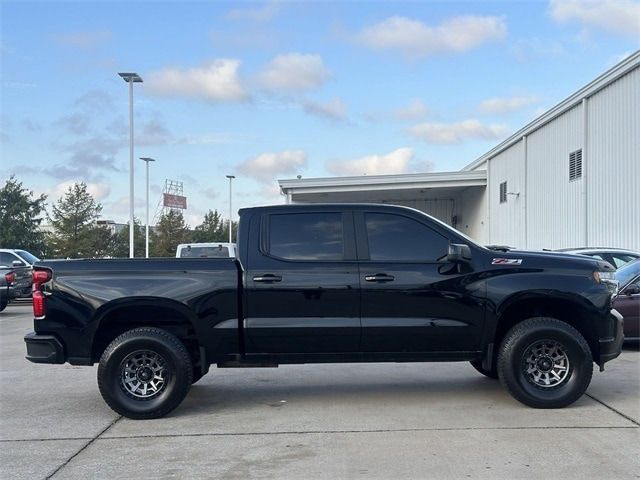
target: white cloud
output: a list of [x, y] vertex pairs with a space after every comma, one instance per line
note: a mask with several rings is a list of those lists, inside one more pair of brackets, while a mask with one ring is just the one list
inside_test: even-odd
[[238, 69], [241, 61], [234, 59], [217, 59], [199, 67], [185, 69], [173, 68], [168, 68], [148, 74], [148, 88], [153, 93], [164, 96], [179, 96], [191, 98], [202, 99], [213, 102], [231, 102], [245, 100], [248, 96], [242, 85], [238, 76]]
[[345, 102], [337, 97], [325, 102], [321, 102], [305, 101], [302, 106], [305, 112], [314, 115], [337, 121], [345, 120], [347, 116], [347, 108]]
[[[116, 215], [120, 215], [129, 214], [130, 204], [129, 195], [126, 196], [122, 196], [115, 200], [104, 205], [103, 211], [101, 216], [108, 219], [115, 214]], [[134, 207], [135, 217], [140, 218], [143, 213], [142, 211], [146, 206], [146, 201], [143, 197], [134, 196]]]
[[509, 49], [510, 53], [515, 57], [518, 62], [523, 63], [528, 63], [534, 60], [541, 60], [546, 61], [550, 58], [556, 58], [567, 54], [565, 46], [559, 41], [546, 38], [533, 37], [533, 38], [522, 39], [510, 42]]
[[265, 183], [271, 182], [279, 175], [296, 173], [307, 166], [307, 153], [301, 150], [290, 150], [273, 153], [265, 153], [249, 159], [240, 164], [238, 167], [239, 172], [258, 181]]
[[511, 97], [495, 97], [484, 100], [479, 104], [478, 111], [483, 114], [498, 114], [511, 112], [536, 103], [539, 99], [535, 96], [513, 96]]
[[470, 119], [459, 122], [447, 124], [443, 123], [422, 123], [412, 127], [407, 131], [415, 137], [428, 143], [439, 144], [457, 144], [468, 140], [479, 139], [497, 139], [502, 137], [507, 133], [507, 128], [503, 125], [494, 124], [490, 125], [486, 125], [475, 119]]
[[226, 18], [233, 20], [246, 20], [258, 22], [265, 22], [274, 18], [280, 12], [280, 3], [272, 1], [263, 5], [263, 6], [233, 9], [227, 13]]
[[503, 18], [492, 16], [462, 16], [451, 18], [436, 26], [428, 26], [420, 21], [398, 16], [393, 16], [381, 22], [363, 29], [356, 37], [357, 41], [373, 49], [398, 49], [411, 56], [421, 57], [431, 54], [453, 52], [457, 53], [467, 51], [487, 42], [501, 39], [505, 37], [507, 28]]
[[427, 107], [420, 99], [414, 98], [407, 105], [397, 109], [394, 113], [395, 118], [399, 120], [417, 120], [422, 118], [427, 115], [428, 111]]
[[287, 93], [314, 89], [320, 87], [329, 79], [330, 75], [320, 55], [293, 53], [277, 55], [274, 59], [269, 62], [259, 76], [259, 80], [261, 85], [268, 90]]
[[395, 174], [406, 173], [414, 156], [414, 151], [410, 148], [400, 148], [386, 154], [374, 154], [351, 160], [339, 160], [328, 162], [327, 168], [332, 174], [346, 176]]
[[[87, 191], [91, 194], [96, 202], [100, 202], [108, 196], [111, 191], [110, 185], [103, 183], [86, 183], [87, 187]], [[50, 191], [48, 193], [52, 200], [56, 200], [64, 196], [68, 189], [76, 183], [75, 181], [66, 181], [58, 184]]]
[[83, 49], [93, 49], [102, 45], [110, 41], [112, 37], [112, 32], [107, 30], [103, 30], [101, 31], [83, 31], [59, 33], [54, 35], [54, 40], [61, 45]]
[[549, 4], [549, 13], [555, 21], [560, 22], [577, 21], [587, 27], [595, 27], [616, 34], [626, 35], [637, 40], [640, 33], [640, 3], [629, 0], [551, 0]]
[[210, 145], [231, 143], [239, 139], [241, 137], [236, 134], [221, 132], [209, 132], [211, 133], [193, 134], [186, 135], [177, 139], [175, 143], [179, 144], [194, 145]]

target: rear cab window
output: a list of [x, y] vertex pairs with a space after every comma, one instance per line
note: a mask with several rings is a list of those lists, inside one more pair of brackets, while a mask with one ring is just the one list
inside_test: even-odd
[[193, 247], [189, 246], [181, 249], [180, 254], [180, 258], [226, 258], [230, 257], [229, 251], [228, 247], [223, 246], [215, 247], [201, 247], [195, 246]]

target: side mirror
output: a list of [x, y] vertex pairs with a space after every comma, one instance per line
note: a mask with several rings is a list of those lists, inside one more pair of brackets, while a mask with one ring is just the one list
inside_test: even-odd
[[15, 267], [22, 267], [26, 265], [22, 262], [23, 261], [18, 260], [14, 260], [12, 263], [12, 266]]
[[464, 244], [450, 244], [448, 249], [448, 253], [446, 257], [446, 261], [453, 263], [460, 263], [465, 262], [471, 259], [471, 250], [469, 246]]
[[640, 285], [636, 283], [637, 284], [631, 284], [626, 287], [623, 292], [626, 295], [633, 295], [640, 294]]

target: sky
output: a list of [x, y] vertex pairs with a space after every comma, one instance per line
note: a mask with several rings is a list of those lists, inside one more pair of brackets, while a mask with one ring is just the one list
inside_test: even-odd
[[137, 157], [152, 157], [150, 207], [153, 217], [167, 179], [183, 181], [188, 204], [184, 219], [194, 228], [210, 208], [228, 214], [228, 175], [235, 175], [233, 208], [284, 202], [276, 179], [408, 173], [458, 170], [640, 47], [640, 2], [627, 0], [552, 0], [548, 1], [450, 2], [202, 2], [59, 2], [1, 1], [0, 182], [14, 175], [28, 188], [55, 201], [73, 182], [84, 181], [103, 207], [102, 218], [123, 222], [129, 218], [129, 88], [116, 72], [137, 72], [145, 81], [134, 85], [135, 177], [135, 213], [144, 221], [145, 189], [144, 164]]

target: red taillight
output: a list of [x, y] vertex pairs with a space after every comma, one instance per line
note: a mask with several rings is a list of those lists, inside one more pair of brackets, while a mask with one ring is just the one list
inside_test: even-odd
[[12, 285], [15, 281], [16, 280], [16, 276], [14, 272], [10, 272], [10, 273], [5, 274], [5, 279], [8, 285]]
[[34, 270], [32, 274], [33, 281], [32, 292], [32, 300], [34, 316], [37, 320], [45, 317], [45, 296], [41, 289], [41, 284], [48, 282], [51, 278], [51, 272], [47, 270]]
[[51, 279], [51, 275], [49, 271], [45, 270], [36, 270], [32, 272], [33, 283], [39, 285], [45, 283]]
[[34, 288], [32, 295], [32, 299], [34, 316], [37, 319], [42, 319], [45, 315], [45, 298], [43, 292], [35, 289], [35, 283]]

